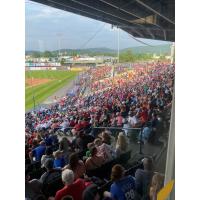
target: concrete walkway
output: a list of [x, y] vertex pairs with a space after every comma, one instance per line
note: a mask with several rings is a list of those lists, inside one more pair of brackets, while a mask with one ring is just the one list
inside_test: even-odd
[[55, 96], [58, 100], [59, 99], [63, 97], [67, 95], [65, 94], [70, 91], [74, 86], [76, 82], [78, 79], [78, 74], [77, 77], [69, 82], [63, 87], [57, 91], [52, 95], [47, 98], [42, 104], [50, 104], [55, 103]]

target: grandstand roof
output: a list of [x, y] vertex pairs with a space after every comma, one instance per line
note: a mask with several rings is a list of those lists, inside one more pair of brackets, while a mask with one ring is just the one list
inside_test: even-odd
[[77, 14], [94, 19], [111, 24], [120, 28], [135, 37], [167, 41], [175, 41], [175, 0], [94, 0], [43, 0], [32, 0], [32, 1], [40, 3], [56, 8]]

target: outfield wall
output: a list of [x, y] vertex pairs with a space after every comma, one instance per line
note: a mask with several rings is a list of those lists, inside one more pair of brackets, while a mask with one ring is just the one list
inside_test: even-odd
[[57, 67], [25, 67], [26, 72], [27, 71], [32, 70], [57, 70]]

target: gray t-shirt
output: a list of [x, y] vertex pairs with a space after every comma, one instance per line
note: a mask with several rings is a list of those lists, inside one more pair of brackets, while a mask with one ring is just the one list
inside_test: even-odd
[[30, 181], [26, 181], [25, 184], [25, 197], [28, 199], [32, 199], [30, 200], [35, 199], [40, 195], [42, 195], [41, 188], [42, 190], [42, 185], [40, 181], [36, 179], [34, 179]]
[[61, 170], [59, 169], [54, 169], [54, 170], [50, 172], [46, 172], [41, 176], [40, 181], [42, 184], [54, 182], [53, 181], [60, 179], [58, 178], [61, 178]]
[[141, 169], [137, 169], [136, 174], [135, 172], [135, 177], [136, 189], [139, 194], [144, 195], [148, 195], [149, 189], [153, 175], [154, 175], [154, 172], [153, 171], [149, 171]]

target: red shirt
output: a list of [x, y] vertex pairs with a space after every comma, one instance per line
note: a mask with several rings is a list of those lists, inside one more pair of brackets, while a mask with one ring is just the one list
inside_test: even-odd
[[80, 122], [78, 125], [77, 123], [74, 127], [76, 131], [78, 131], [83, 128], [82, 124]]
[[89, 124], [87, 121], [83, 121], [81, 124], [83, 128], [85, 128], [90, 125]]
[[82, 194], [86, 187], [90, 185], [91, 184], [90, 182], [86, 182], [82, 179], [78, 178], [75, 182], [70, 185], [65, 186], [64, 188], [56, 192], [55, 200], [60, 200], [67, 195], [72, 196], [73, 198], [73, 200], [81, 200], [82, 198]]
[[141, 116], [140, 116], [142, 121], [145, 122], [148, 120], [148, 112], [146, 108], [143, 112], [142, 110]]

